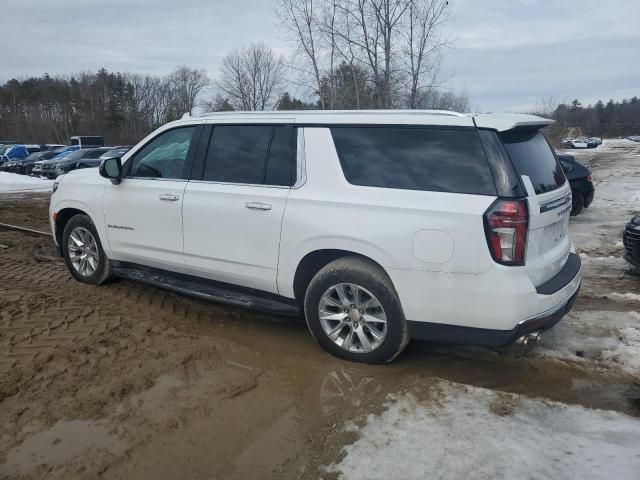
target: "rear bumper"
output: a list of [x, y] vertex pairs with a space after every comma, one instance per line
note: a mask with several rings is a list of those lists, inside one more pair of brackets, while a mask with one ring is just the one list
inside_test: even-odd
[[410, 336], [415, 339], [441, 343], [468, 344], [490, 347], [500, 347], [512, 344], [519, 338], [529, 333], [546, 331], [556, 325], [572, 308], [579, 293], [579, 287], [568, 300], [551, 311], [545, 312], [536, 317], [527, 320], [520, 323], [512, 330], [499, 330], [469, 327], [414, 321], [408, 321]]
[[592, 184], [591, 187], [586, 193], [584, 203], [584, 207], [586, 208], [590, 206], [590, 205], [593, 201], [595, 193], [595, 189]]
[[[488, 346], [503, 346], [513, 342], [525, 334], [549, 329], [557, 323], [573, 306], [581, 285], [581, 261], [578, 255], [572, 253], [559, 273], [535, 289], [524, 270], [506, 267], [486, 276], [477, 276], [467, 279], [469, 283], [465, 287], [459, 277], [437, 292], [423, 291], [424, 302], [419, 312], [412, 304], [407, 308], [399, 290], [412, 338], [439, 342], [472, 344]], [[436, 308], [428, 308], [429, 303]]]

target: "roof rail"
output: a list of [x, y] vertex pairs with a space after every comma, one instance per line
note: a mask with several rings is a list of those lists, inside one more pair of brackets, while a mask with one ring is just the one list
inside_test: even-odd
[[[461, 117], [467, 117], [470, 115], [448, 110], [421, 110], [379, 109], [377, 110], [302, 110], [286, 111], [282, 110], [270, 111], [236, 111], [214, 112], [204, 112], [195, 116], [199, 117], [216, 116], [218, 115], [223, 116], [238, 114], [269, 115], [306, 115], [334, 115], [338, 114], [353, 115], [369, 115], [373, 114], [378, 115], [390, 114], [415, 115], [441, 115]], [[186, 112], [182, 118], [189, 118], [193, 117]]]

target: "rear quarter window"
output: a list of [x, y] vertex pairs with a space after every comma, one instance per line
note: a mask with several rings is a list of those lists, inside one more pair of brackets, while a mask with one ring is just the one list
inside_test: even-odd
[[391, 127], [332, 127], [331, 131], [342, 168], [348, 182], [355, 185], [401, 189], [487, 195], [496, 195], [495, 184], [476, 129], [465, 130], [438, 128]]
[[545, 137], [539, 130], [510, 130], [499, 134], [501, 139], [518, 174], [528, 176], [532, 182], [536, 195], [552, 191], [563, 185], [566, 179], [562, 168]]

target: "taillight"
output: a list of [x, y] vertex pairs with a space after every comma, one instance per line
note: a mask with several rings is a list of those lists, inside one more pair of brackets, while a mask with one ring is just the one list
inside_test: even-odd
[[517, 200], [497, 199], [488, 209], [484, 215], [485, 230], [488, 246], [494, 260], [499, 263], [506, 265], [520, 266], [525, 264], [525, 257], [528, 226], [528, 214], [527, 201], [523, 199]]
[[592, 182], [592, 175], [588, 175], [587, 180], [588, 182]]

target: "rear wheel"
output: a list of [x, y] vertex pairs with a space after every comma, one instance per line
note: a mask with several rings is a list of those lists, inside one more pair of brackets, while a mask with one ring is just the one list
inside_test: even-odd
[[407, 345], [409, 338], [408, 329], [400, 303], [392, 283], [382, 268], [364, 259], [356, 257], [345, 257], [332, 262], [319, 271], [310, 283], [305, 296], [305, 314], [310, 331], [316, 340], [323, 348], [337, 357], [352, 361], [378, 364], [392, 361]]
[[78, 214], [70, 219], [64, 229], [61, 241], [61, 246], [68, 269], [74, 278], [80, 282], [98, 285], [103, 283], [109, 279], [111, 271], [109, 261], [101, 245], [95, 226], [89, 217], [83, 214]]
[[572, 196], [572, 205], [571, 216], [575, 216], [579, 214], [583, 211], [584, 207], [584, 196], [579, 192], [575, 192]]

